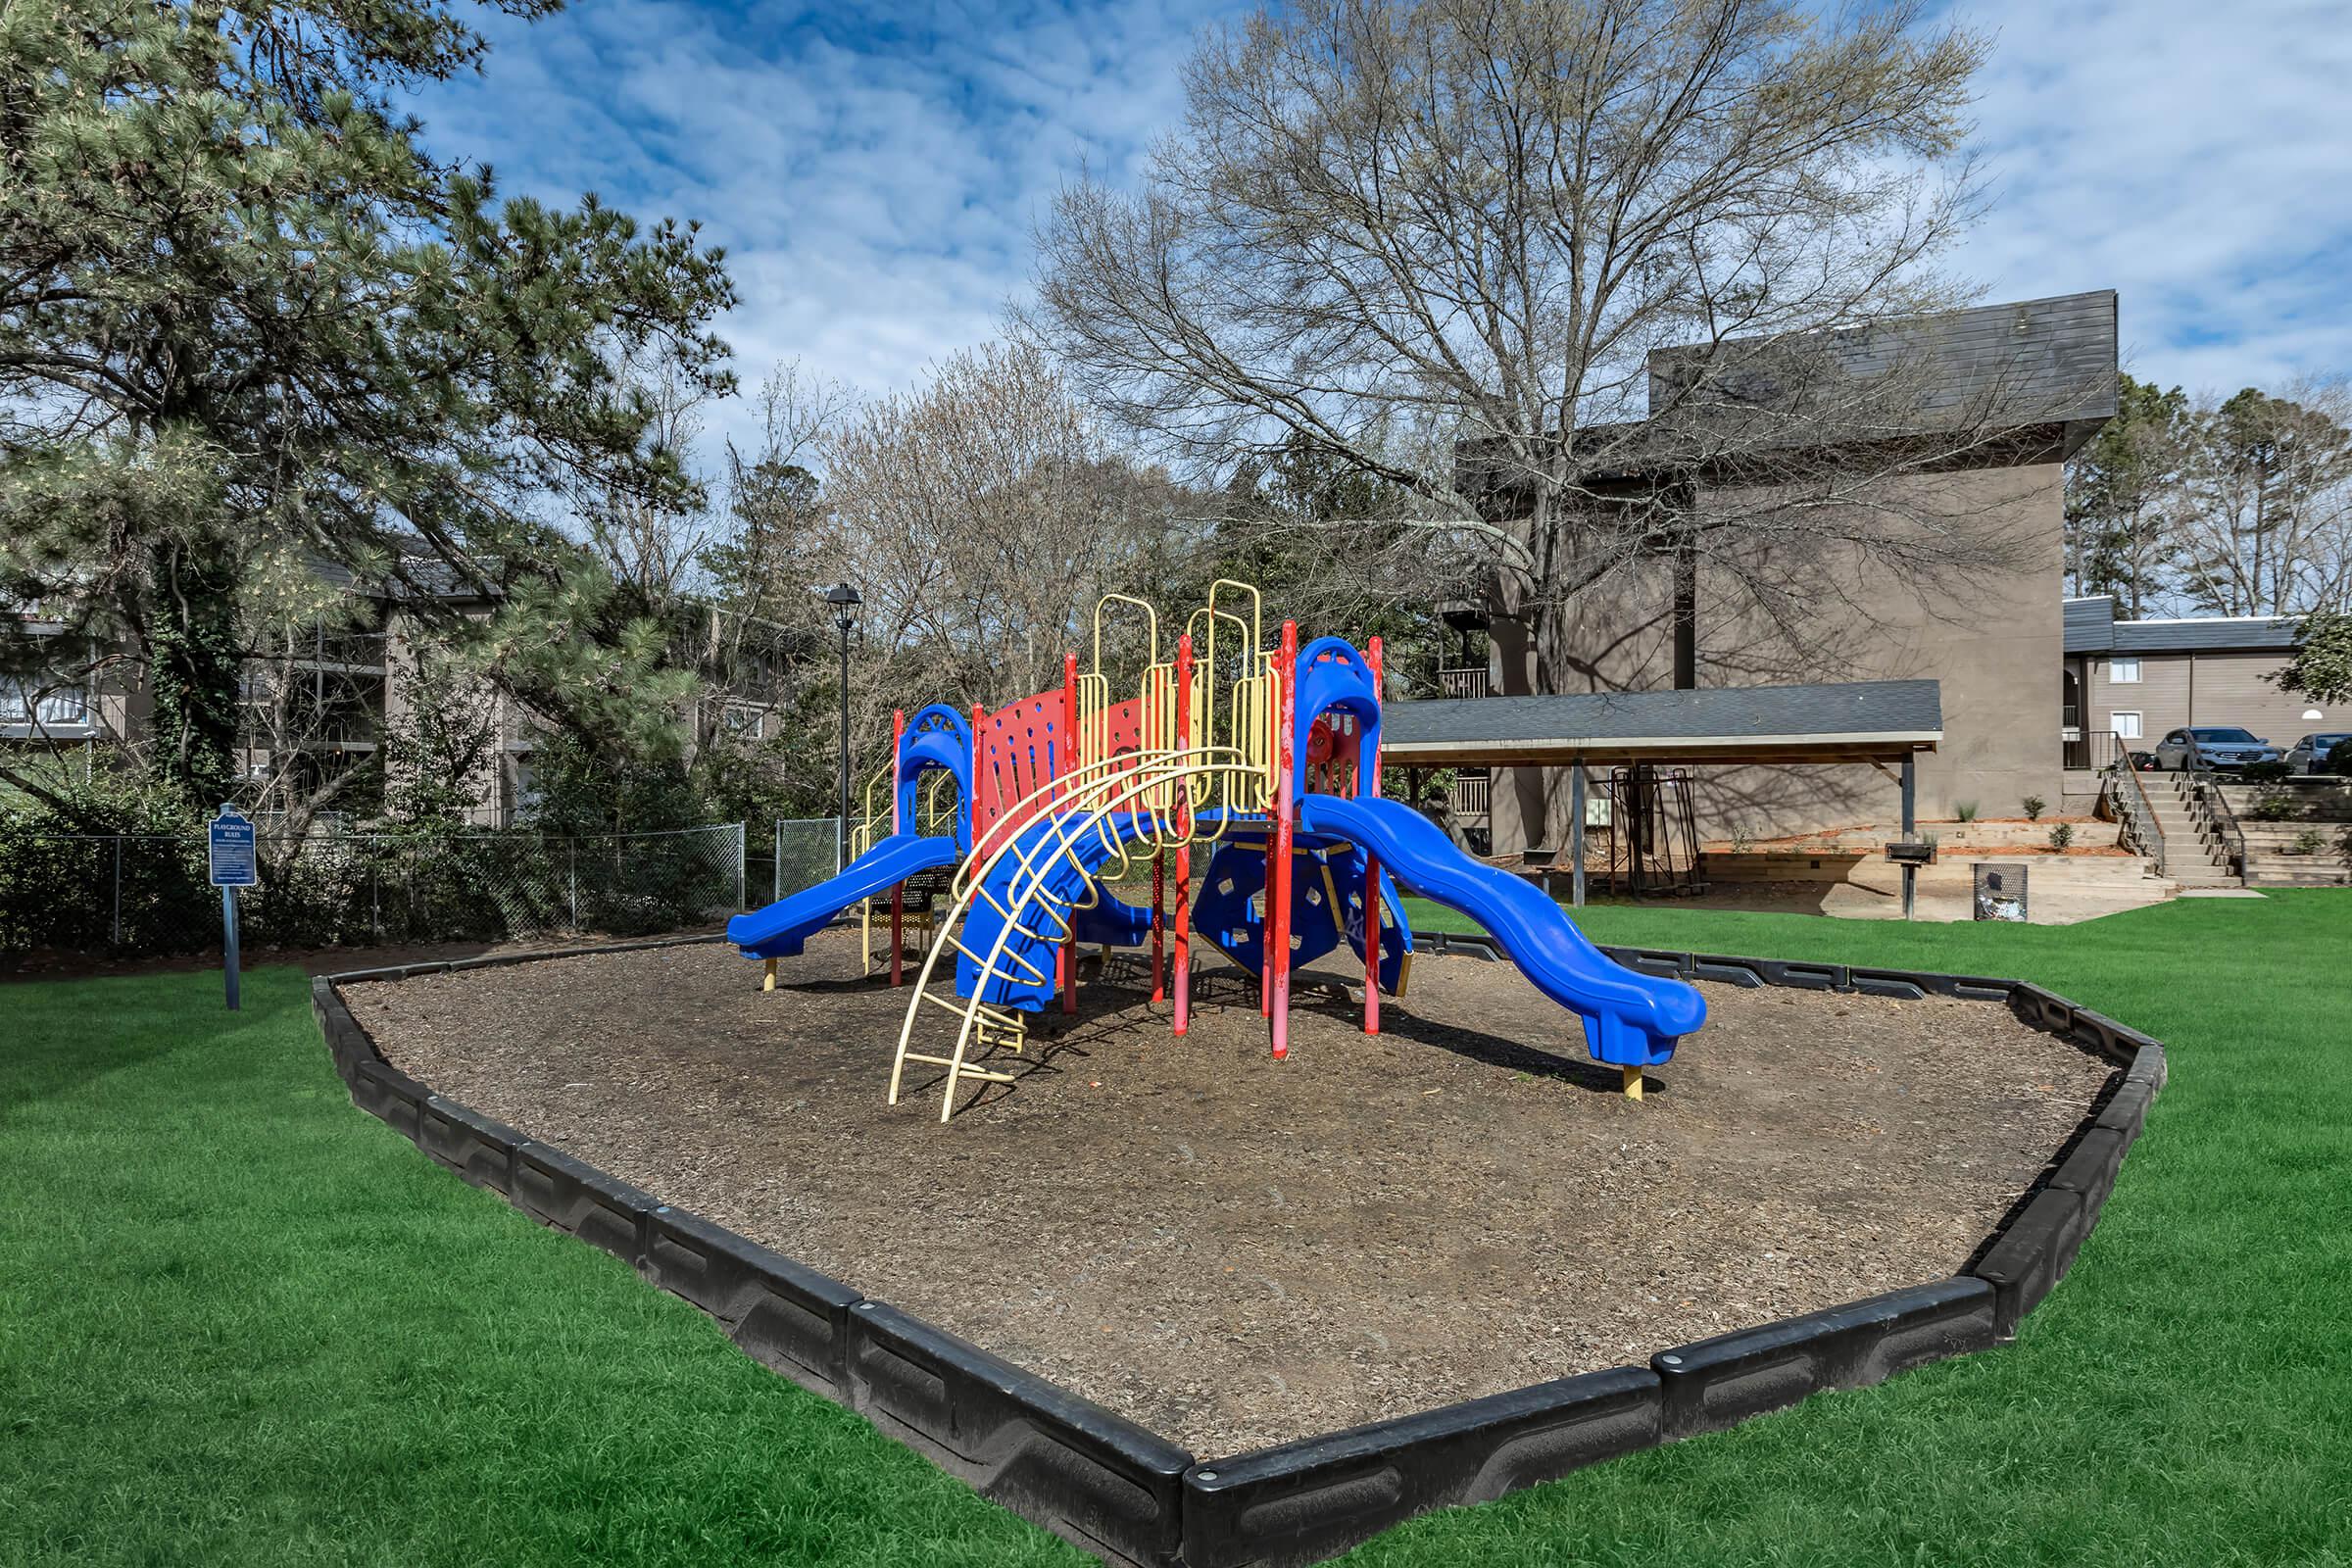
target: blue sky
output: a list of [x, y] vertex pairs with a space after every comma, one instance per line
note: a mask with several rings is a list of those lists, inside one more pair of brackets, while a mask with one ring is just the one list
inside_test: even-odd
[[[641, 215], [697, 218], [730, 252], [743, 302], [724, 326], [748, 383], [781, 358], [876, 392], [912, 382], [929, 360], [989, 335], [1001, 305], [1025, 286], [1029, 229], [1057, 184], [1084, 166], [1122, 180], [1181, 110], [1176, 69], [1201, 25], [1242, 8], [1223, 0], [1109, 0], [1098, 5], [699, 5], [687, 0], [575, 0], [572, 8], [532, 25], [491, 19], [495, 47], [481, 75], [435, 87], [418, 107], [437, 151], [492, 162], [508, 189], [568, 202], [587, 189]], [[1960, 12], [1998, 39], [1980, 87], [1978, 148], [1989, 161], [1997, 201], [1953, 262], [1996, 300], [2117, 287], [2128, 368], [2152, 379], [2219, 390], [2352, 370], [2352, 40], [2339, 0], [2115, 0], [2108, 3], [1985, 0]]]

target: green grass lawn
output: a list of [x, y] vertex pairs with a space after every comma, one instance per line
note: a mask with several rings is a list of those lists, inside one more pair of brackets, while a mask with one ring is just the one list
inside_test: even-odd
[[[311, 1021], [301, 977], [279, 968], [248, 976], [246, 1012], [229, 1020], [208, 974], [0, 987], [0, 1563], [1078, 1563], [1086, 1559], [737, 1353], [698, 1312], [448, 1175], [348, 1102]], [[2030, 977], [2159, 1036], [2172, 1048], [2172, 1079], [2072, 1277], [2027, 1321], [2017, 1345], [1592, 1470], [1494, 1504], [1416, 1520], [1360, 1548], [1356, 1564], [2352, 1563], [2352, 896], [2319, 893], [2173, 904], [2074, 927], [1919, 926], [1662, 907], [1588, 910], [1598, 941]]]

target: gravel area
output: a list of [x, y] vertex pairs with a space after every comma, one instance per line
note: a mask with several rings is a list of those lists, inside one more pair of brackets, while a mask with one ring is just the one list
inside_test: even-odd
[[[1338, 969], [1299, 976], [1290, 1060], [1272, 1062], [1249, 980], [1219, 957], [1197, 974], [1193, 1031], [1176, 1040], [1132, 957], [1088, 967], [1077, 1017], [1044, 1016], [1011, 1084], [974, 1095], [951, 1125], [938, 1125], [937, 1070], [911, 1067], [905, 1101], [883, 1100], [906, 995], [861, 977], [855, 936], [818, 937], [764, 995], [758, 967], [720, 944], [580, 957], [346, 988], [347, 1001], [388, 1058], [443, 1093], [955, 1332], [1210, 1457], [1646, 1357], [1659, 1348], [1949, 1275], [2030, 1183], [2098, 1092], [2108, 1069], [1989, 1004], [1705, 986], [1711, 1018], [1633, 1103], [1584, 1054], [1578, 1025], [1503, 963], [1419, 956], [1406, 999], [1384, 1001], [1382, 1035], [1366, 1039]], [[936, 1051], [954, 1034], [948, 1014], [929, 1008], [917, 1028]]]

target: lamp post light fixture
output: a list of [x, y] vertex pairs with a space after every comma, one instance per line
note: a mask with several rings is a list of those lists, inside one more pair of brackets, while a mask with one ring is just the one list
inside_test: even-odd
[[849, 641], [862, 598], [854, 587], [844, 582], [824, 591], [823, 599], [832, 609], [834, 622], [840, 633], [840, 760], [837, 833], [837, 869], [848, 862], [848, 820], [851, 793], [849, 665]]

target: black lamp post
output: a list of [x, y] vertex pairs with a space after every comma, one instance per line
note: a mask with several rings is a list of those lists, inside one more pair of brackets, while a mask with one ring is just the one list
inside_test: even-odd
[[849, 639], [862, 598], [853, 586], [843, 583], [824, 591], [824, 600], [832, 608], [834, 622], [840, 633], [841, 713], [837, 857], [840, 862], [846, 864], [848, 857], [848, 819], [851, 796], [849, 677]]

